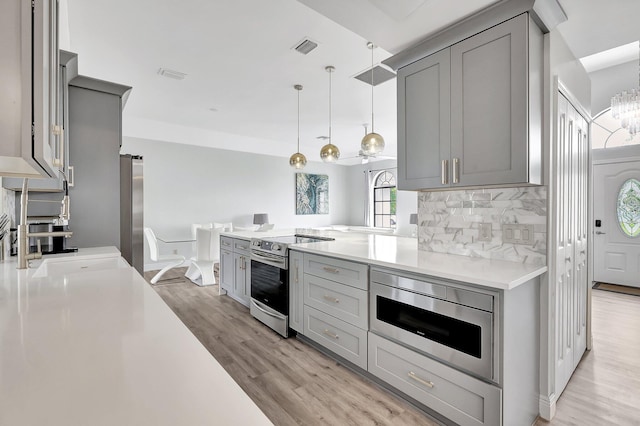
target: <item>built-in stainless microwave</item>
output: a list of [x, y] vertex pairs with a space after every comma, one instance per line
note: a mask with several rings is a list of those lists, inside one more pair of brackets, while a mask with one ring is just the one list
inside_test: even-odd
[[401, 276], [391, 272], [373, 269], [371, 273], [370, 296], [370, 327], [373, 332], [396, 341], [406, 346], [488, 380], [498, 382], [496, 347], [499, 343], [494, 341], [498, 328], [496, 311], [499, 307], [499, 293], [475, 291], [466, 289], [440, 281], [428, 281], [421, 277]]

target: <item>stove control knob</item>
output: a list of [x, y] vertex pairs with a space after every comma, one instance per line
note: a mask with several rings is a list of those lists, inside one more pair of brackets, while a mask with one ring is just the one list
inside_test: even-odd
[[280, 245], [278, 244], [272, 244], [271, 248], [272, 248], [273, 251], [277, 251], [280, 250]]

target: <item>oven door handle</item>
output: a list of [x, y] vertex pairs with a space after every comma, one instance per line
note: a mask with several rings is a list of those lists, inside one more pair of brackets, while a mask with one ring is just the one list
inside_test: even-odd
[[259, 305], [260, 303], [255, 301], [254, 299], [251, 299], [251, 302], [255, 308], [259, 310], [263, 313], [269, 316], [276, 318], [280, 320], [284, 319], [284, 317], [279, 315], [277, 315], [266, 310], [260, 306]]
[[269, 265], [283, 269], [287, 269], [287, 261], [286, 257], [282, 257], [278, 256], [278, 257], [266, 255], [253, 251], [251, 253], [251, 259]]

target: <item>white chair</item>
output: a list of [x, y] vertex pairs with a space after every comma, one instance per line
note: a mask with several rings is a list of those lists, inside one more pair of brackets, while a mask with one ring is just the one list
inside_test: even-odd
[[196, 257], [191, 260], [191, 263], [185, 275], [190, 280], [196, 284], [202, 286], [217, 284], [214, 273], [214, 267], [215, 263], [219, 262], [220, 246], [220, 234], [224, 228], [219, 228], [209, 229], [200, 227], [196, 231]]
[[201, 228], [210, 229], [214, 228], [214, 224], [212, 223], [201, 223], [199, 224], [195, 223], [191, 225], [191, 229], [192, 237], [195, 240], [197, 238], [196, 233], [197, 229]]
[[222, 223], [218, 223], [214, 222], [213, 224], [213, 228], [224, 228], [222, 229], [226, 232], [232, 232], [233, 230], [233, 226], [232, 222]]
[[156, 284], [165, 273], [169, 270], [180, 265], [185, 261], [185, 257], [180, 255], [160, 255], [158, 243], [156, 236], [151, 228], [145, 227], [144, 232], [149, 248], [150, 259], [155, 262], [171, 262], [159, 271], [150, 281], [151, 284]]

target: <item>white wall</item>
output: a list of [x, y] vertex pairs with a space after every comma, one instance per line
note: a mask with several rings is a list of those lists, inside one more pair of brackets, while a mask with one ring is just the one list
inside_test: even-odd
[[617, 93], [636, 87], [638, 80], [638, 62], [634, 60], [629, 62], [590, 73], [591, 83], [591, 111], [594, 116], [610, 106], [611, 98]]
[[[144, 224], [154, 229], [157, 235], [172, 237], [189, 237], [191, 223], [216, 222], [233, 222], [235, 226], [251, 226], [253, 213], [269, 213], [270, 222], [277, 228], [299, 228], [334, 225], [364, 225], [365, 193], [363, 170], [396, 167], [395, 160], [352, 166], [344, 166], [319, 162], [309, 162], [302, 172], [306, 173], [325, 174], [329, 176], [330, 211], [328, 215], [295, 215], [295, 170], [289, 166], [286, 158], [130, 137], [124, 137], [121, 153], [142, 155], [144, 160]], [[409, 214], [417, 212], [417, 196], [415, 192], [398, 191], [398, 232], [410, 235]], [[162, 247], [162, 251], [177, 249], [179, 253], [189, 257], [193, 254], [189, 243]]]
[[237, 226], [251, 226], [253, 213], [268, 213], [270, 221], [277, 228], [311, 227], [348, 222], [350, 207], [350, 189], [347, 167], [310, 161], [302, 172], [329, 175], [330, 213], [326, 215], [295, 215], [295, 170], [289, 166], [286, 158], [261, 155], [189, 145], [124, 137], [121, 152], [142, 155], [144, 162], [144, 194], [145, 226], [153, 227], [157, 234], [189, 234], [191, 223], [213, 222], [232, 222]]

